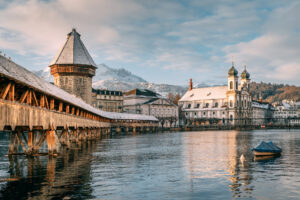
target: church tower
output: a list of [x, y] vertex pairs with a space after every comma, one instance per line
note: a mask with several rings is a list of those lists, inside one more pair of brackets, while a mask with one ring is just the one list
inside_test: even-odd
[[246, 68], [246, 64], [244, 70], [241, 74], [241, 86], [246, 88], [247, 90], [249, 89], [250, 79], [250, 75], [247, 71]]
[[64, 90], [76, 96], [81, 98], [88, 103], [91, 104], [92, 100], [92, 78], [95, 74], [97, 68], [92, 58], [88, 52], [80, 38], [80, 34], [73, 28], [72, 31], [67, 35], [67, 39], [65, 43], [57, 54], [51, 62], [49, 66], [51, 69], [51, 73], [54, 78], [54, 84]]
[[238, 124], [238, 122], [237, 118], [239, 117], [239, 113], [237, 112], [237, 108], [239, 105], [240, 96], [239, 93], [238, 73], [234, 66], [234, 64], [232, 61], [232, 67], [229, 69], [228, 74], [228, 86], [227, 93], [228, 111], [228, 115], [230, 123], [230, 124], [234, 125]]

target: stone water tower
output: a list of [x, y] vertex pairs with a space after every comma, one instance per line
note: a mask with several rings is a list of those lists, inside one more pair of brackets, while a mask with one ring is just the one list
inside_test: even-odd
[[54, 84], [64, 90], [76, 96], [81, 98], [88, 103], [91, 104], [92, 100], [92, 78], [95, 74], [97, 68], [92, 58], [88, 52], [80, 38], [80, 34], [73, 28], [72, 31], [67, 35], [67, 39], [65, 43], [57, 54], [51, 62], [49, 66], [51, 69], [51, 73], [54, 78]]

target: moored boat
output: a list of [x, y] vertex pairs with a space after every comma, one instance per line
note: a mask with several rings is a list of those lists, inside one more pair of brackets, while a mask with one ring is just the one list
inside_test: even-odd
[[257, 156], [272, 156], [281, 154], [282, 150], [282, 149], [271, 142], [271, 141], [267, 143], [267, 142], [262, 141], [257, 147], [251, 149], [254, 155]]

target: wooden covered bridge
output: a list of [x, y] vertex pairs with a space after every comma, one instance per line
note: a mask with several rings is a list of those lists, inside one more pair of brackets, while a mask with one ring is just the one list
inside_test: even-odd
[[153, 116], [119, 113], [105, 112], [97, 109], [71, 94], [40, 78], [31, 72], [2, 56], [0, 56], [0, 131], [8, 131], [11, 133], [9, 150], [9, 155], [18, 154], [34, 155], [38, 154], [42, 146], [47, 147], [48, 153], [50, 155], [56, 154], [60, 145], [70, 145], [70, 143], [99, 138], [103, 134], [108, 134], [112, 130], [119, 132], [122, 131], [130, 131], [134, 132], [143, 131], [155, 131], [158, 126], [158, 120]]

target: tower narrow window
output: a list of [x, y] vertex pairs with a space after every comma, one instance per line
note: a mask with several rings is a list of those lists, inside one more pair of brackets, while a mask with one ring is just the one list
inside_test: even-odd
[[233, 83], [234, 82], [230, 81], [230, 89], [233, 89]]
[[236, 90], [238, 90], [238, 82], [236, 80]]

